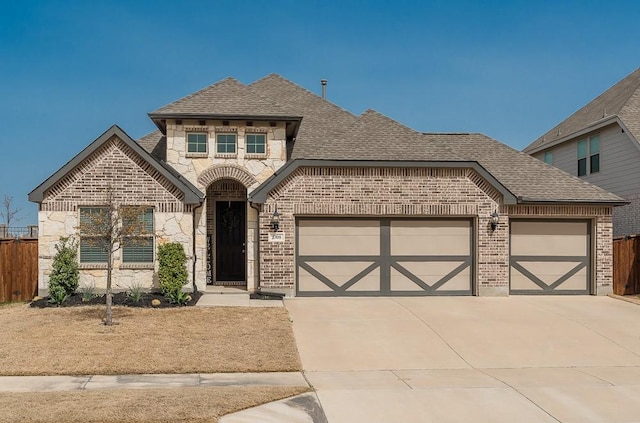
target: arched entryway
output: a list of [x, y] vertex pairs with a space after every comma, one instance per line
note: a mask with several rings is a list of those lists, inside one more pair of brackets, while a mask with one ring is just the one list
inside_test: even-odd
[[207, 202], [207, 284], [222, 286], [247, 286], [247, 189], [242, 183], [232, 179], [220, 179], [208, 185], [206, 194]]

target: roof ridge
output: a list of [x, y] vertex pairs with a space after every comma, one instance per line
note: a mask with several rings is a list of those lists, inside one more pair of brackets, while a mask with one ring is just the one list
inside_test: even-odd
[[[619, 117], [624, 110], [632, 96], [640, 89], [640, 67], [614, 84], [563, 120], [558, 123], [523, 149], [523, 151], [529, 151], [535, 148], [540, 147], [556, 140], [575, 133], [604, 118]], [[569, 123], [576, 119], [582, 114], [587, 114], [597, 106], [601, 106], [603, 110], [595, 109], [592, 113], [599, 112], [600, 119], [592, 120], [586, 123], [580, 124], [578, 129], [573, 129], [564, 134], [560, 131], [562, 126]], [[622, 101], [621, 105], [607, 111], [607, 106], [614, 102], [618, 103]], [[625, 88], [627, 84], [632, 85], [628, 88]]]
[[342, 111], [348, 113], [356, 118], [355, 114], [345, 109], [329, 100], [325, 98], [324, 99], [319, 95], [300, 85], [276, 73], [271, 73], [264, 77], [259, 79], [248, 85], [251, 87], [258, 83], [262, 81], [267, 81], [271, 79], [276, 79], [298, 89], [299, 90], [317, 99], [325, 101], [329, 105]]
[[247, 86], [238, 80], [230, 76], [227, 77], [206, 86], [196, 91], [164, 105], [156, 109], [156, 110], [150, 113], [157, 113], [157, 112], [169, 106], [174, 105], [177, 103], [183, 102], [196, 96], [214, 87], [226, 82], [234, 82], [242, 86]]

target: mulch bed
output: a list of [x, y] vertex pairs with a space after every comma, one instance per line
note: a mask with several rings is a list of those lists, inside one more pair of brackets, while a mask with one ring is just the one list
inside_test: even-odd
[[[188, 306], [194, 306], [203, 294], [200, 292], [190, 293], [191, 299], [185, 305], [180, 305], [169, 302], [161, 293], [155, 292], [144, 293], [137, 302], [125, 292], [113, 293], [112, 301], [114, 306], [142, 307], [145, 308], [170, 308]], [[84, 298], [82, 294], [76, 293], [68, 297], [66, 301], [59, 306], [49, 302], [49, 297], [46, 297], [32, 301], [29, 305], [34, 308], [61, 307], [70, 307], [94, 305], [103, 305], [107, 302], [104, 295], [96, 296], [90, 299]], [[158, 300], [160, 305], [152, 305], [153, 300]]]

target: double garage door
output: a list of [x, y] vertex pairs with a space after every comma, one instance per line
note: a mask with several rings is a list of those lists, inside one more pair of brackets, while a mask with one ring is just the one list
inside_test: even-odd
[[297, 277], [296, 290], [298, 296], [364, 296], [387, 295], [403, 296], [420, 295], [472, 295], [472, 221], [468, 219], [392, 219], [388, 218], [336, 219], [301, 219], [297, 221], [296, 248]]
[[[301, 296], [370, 296], [473, 295], [473, 222], [469, 219], [414, 219], [368, 218], [334, 219], [330, 218], [298, 218], [296, 229], [296, 295]], [[510, 247], [510, 294], [589, 294], [590, 226], [589, 221], [512, 220]]]

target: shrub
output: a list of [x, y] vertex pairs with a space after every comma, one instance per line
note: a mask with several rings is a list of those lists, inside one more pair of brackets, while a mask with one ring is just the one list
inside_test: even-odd
[[162, 245], [158, 248], [159, 274], [158, 274], [161, 290], [164, 295], [171, 295], [175, 297], [177, 294], [188, 281], [188, 274], [186, 266], [186, 256], [182, 244], [175, 242]]
[[180, 290], [176, 290], [178, 291], [169, 292], [165, 294], [165, 296], [170, 303], [180, 305], [185, 305], [191, 300], [191, 296], [187, 293]]
[[144, 294], [144, 291], [142, 285], [134, 282], [130, 285], [128, 290], [127, 293], [127, 298], [137, 303], [141, 300]]
[[49, 302], [58, 306], [65, 302], [68, 297], [68, 295], [63, 287], [59, 285], [49, 285]]
[[95, 291], [95, 284], [91, 283], [79, 289], [82, 295], [82, 301], [87, 302], [99, 296]]
[[66, 237], [62, 237], [55, 246], [56, 253], [53, 259], [52, 270], [49, 281], [49, 291], [51, 292], [52, 288], [59, 287], [63, 289], [67, 296], [76, 292], [79, 282], [79, 270], [77, 256], [77, 242], [72, 238]]

